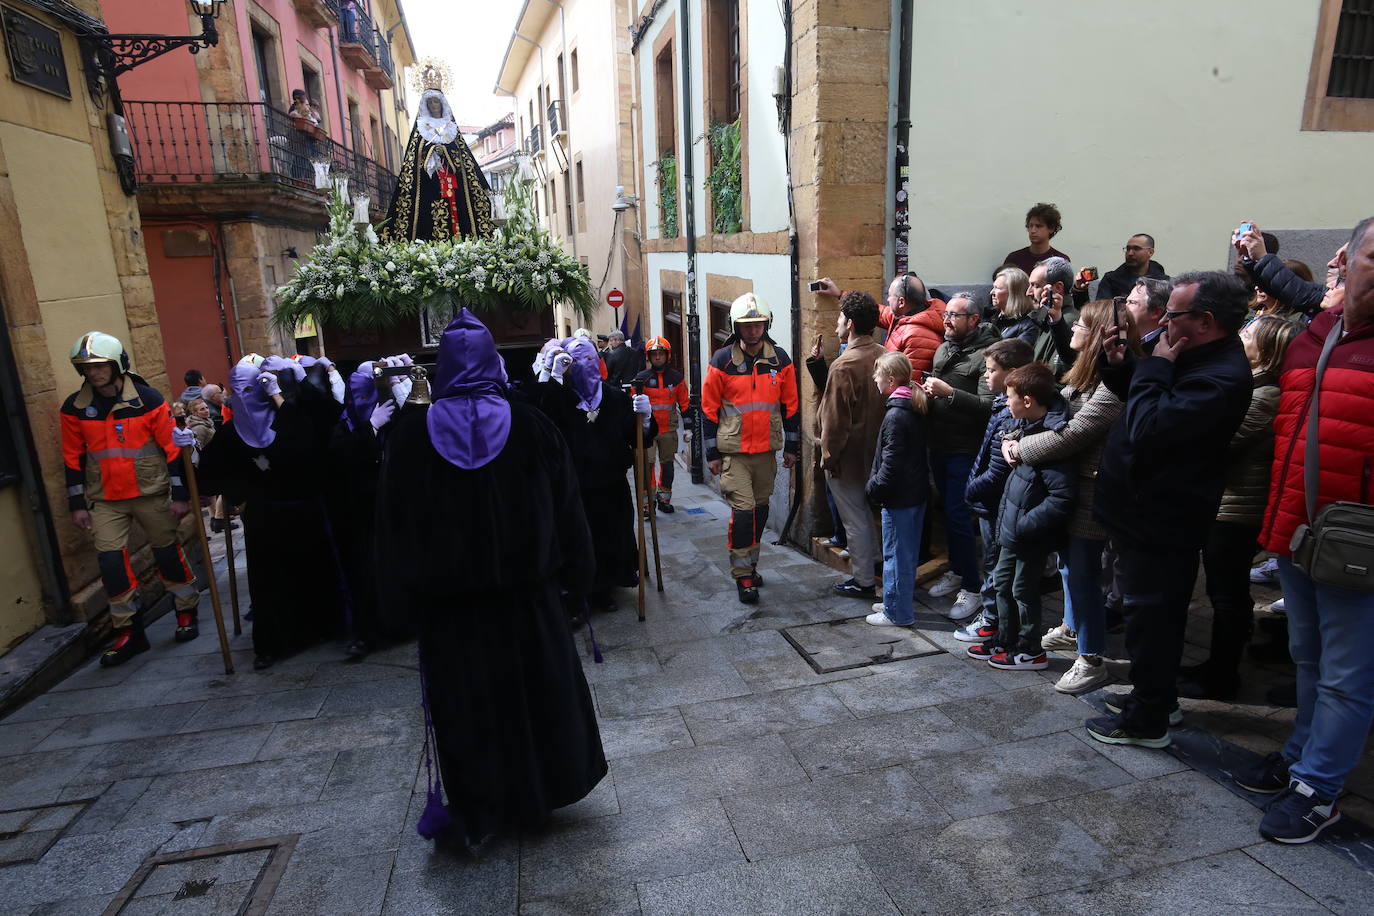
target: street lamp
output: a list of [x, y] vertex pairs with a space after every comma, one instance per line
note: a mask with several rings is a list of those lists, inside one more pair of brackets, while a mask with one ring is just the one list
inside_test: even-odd
[[215, 21], [225, 0], [187, 0], [190, 11], [201, 19], [202, 34], [194, 36], [172, 36], [156, 34], [113, 34], [91, 31], [80, 34], [79, 38], [93, 53], [102, 76], [112, 78], [179, 47], [187, 47], [192, 54], [218, 44], [219, 37]]

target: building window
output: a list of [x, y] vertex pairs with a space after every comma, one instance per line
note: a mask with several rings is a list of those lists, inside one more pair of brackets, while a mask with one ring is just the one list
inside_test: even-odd
[[575, 165], [576, 187], [576, 200], [580, 204], [585, 202], [585, 190], [583, 166], [582, 160], [579, 158]]
[[709, 300], [711, 343], [712, 352], [725, 346], [726, 341], [732, 333], [731, 324], [729, 320], [730, 302], [714, 298]]
[[573, 210], [573, 191], [571, 185], [570, 174], [568, 170], [563, 170], [564, 203], [564, 209], [566, 233], [569, 237], [574, 234]]
[[669, 365], [679, 371], [683, 371], [683, 356], [687, 343], [682, 315], [682, 292], [664, 289], [661, 293], [664, 335], [672, 346]]
[[1313, 130], [1374, 131], [1374, 0], [1322, 0], [1304, 110], [1302, 128]]
[[322, 83], [320, 77], [319, 72], [306, 63], [302, 62], [302, 88], [306, 93], [311, 103], [320, 114], [321, 128], [327, 128], [328, 121]]
[[[679, 236], [680, 224], [678, 217], [678, 189], [676, 159], [676, 135], [675, 83], [673, 43], [669, 37], [661, 46], [656, 45], [654, 62], [654, 88], [657, 155], [654, 180], [657, 184], [658, 208], [658, 235], [663, 238], [675, 238]], [[673, 33], [666, 26], [662, 34], [667, 37]]]
[[580, 82], [578, 64], [578, 50], [575, 48], [570, 51], [570, 62], [569, 73], [572, 93], [577, 94], [580, 89]]
[[375, 117], [369, 116], [369, 133], [372, 145], [371, 149], [368, 153], [369, 157], [375, 160], [380, 158], [381, 142], [379, 123]]
[[360, 112], [356, 99], [349, 98], [347, 102], [348, 118], [348, 128], [351, 141], [352, 150], [357, 153], [362, 153], [363, 137]]
[[706, 89], [709, 120], [733, 123], [740, 115], [741, 56], [740, 49], [740, 17], [739, 0], [709, 0], [706, 15], [707, 84]]
[[271, 34], [254, 23], [250, 27], [254, 58], [258, 79], [260, 100], [270, 105], [278, 105], [278, 100], [284, 97], [277, 83], [277, 65], [276, 42]]

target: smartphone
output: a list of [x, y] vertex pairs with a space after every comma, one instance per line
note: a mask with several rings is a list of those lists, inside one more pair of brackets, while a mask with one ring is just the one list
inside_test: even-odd
[[1124, 316], [1126, 297], [1118, 297], [1113, 298], [1114, 320], [1114, 324], [1118, 330], [1117, 334], [1118, 340], [1124, 344], [1127, 339], [1127, 324]]
[[1099, 275], [1098, 268], [1094, 267], [1085, 267], [1080, 272], [1080, 279], [1084, 285], [1090, 282], [1098, 279]]
[[1237, 237], [1254, 230], [1253, 224], [1249, 222], [1241, 222], [1236, 231]]
[[820, 292], [825, 288], [821, 281], [816, 280], [809, 283], [809, 290], [814, 293], [816, 292]]

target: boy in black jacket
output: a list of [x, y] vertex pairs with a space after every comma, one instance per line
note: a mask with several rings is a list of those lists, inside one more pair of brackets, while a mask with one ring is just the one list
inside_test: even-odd
[[[966, 653], [972, 658], [985, 658], [992, 667], [1010, 670], [1039, 670], [1049, 666], [1040, 642], [1042, 634], [1040, 580], [1047, 556], [1063, 537], [1076, 495], [1077, 472], [1074, 460], [1032, 466], [1020, 463], [1008, 473], [998, 509], [998, 534], [1001, 551], [994, 573], [999, 617], [999, 635], [983, 643], [970, 646]], [[1058, 393], [1052, 369], [1038, 361], [1015, 370], [1006, 377], [1008, 408], [1015, 422], [1006, 435], [1012, 437], [1061, 428], [1069, 419], [1069, 405]]]
[[993, 343], [984, 353], [986, 379], [990, 390], [995, 394], [992, 411], [966, 485], [965, 499], [978, 522], [983, 555], [982, 561], [985, 577], [981, 591], [982, 611], [966, 624], [955, 629], [955, 638], [963, 642], [980, 643], [995, 638], [998, 632], [998, 616], [993, 576], [999, 553], [997, 534], [997, 510], [1010, 469], [1000, 453], [1003, 433], [1014, 421], [1007, 406], [1005, 380], [1010, 372], [1033, 361], [1033, 347], [1023, 339], [1012, 337]]

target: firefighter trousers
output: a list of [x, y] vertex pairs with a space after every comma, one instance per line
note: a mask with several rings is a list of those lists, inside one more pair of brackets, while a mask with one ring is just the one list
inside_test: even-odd
[[732, 510], [727, 537], [731, 564], [731, 574], [736, 579], [750, 575], [757, 566], [760, 543], [769, 516], [769, 500], [773, 492], [777, 465], [774, 451], [752, 454], [739, 453], [723, 455], [720, 487], [722, 495]]
[[159, 576], [174, 597], [176, 611], [194, 610], [200, 601], [193, 575], [177, 540], [177, 519], [169, 512], [167, 495], [163, 493], [120, 500], [95, 500], [90, 509], [94, 539], [102, 581], [110, 601], [111, 622], [116, 628], [132, 625], [138, 606], [138, 581], [130, 563], [128, 546], [132, 523], [136, 520], [148, 537]]

